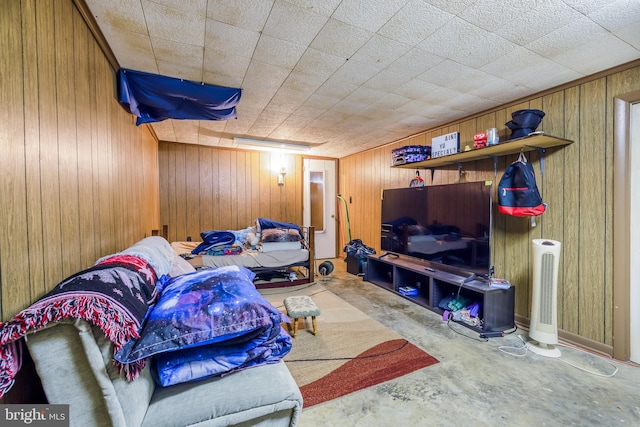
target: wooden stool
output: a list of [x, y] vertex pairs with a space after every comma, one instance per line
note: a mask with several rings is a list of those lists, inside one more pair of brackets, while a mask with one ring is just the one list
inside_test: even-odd
[[317, 329], [316, 316], [320, 315], [320, 311], [310, 296], [292, 296], [284, 299], [284, 303], [288, 316], [293, 319], [293, 330], [292, 337], [295, 338], [297, 334], [298, 324], [298, 318], [305, 318], [311, 316], [313, 328], [313, 334], [317, 336]]

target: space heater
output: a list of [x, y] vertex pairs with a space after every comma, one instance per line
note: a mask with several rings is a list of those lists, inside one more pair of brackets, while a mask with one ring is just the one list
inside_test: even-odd
[[546, 239], [533, 239], [532, 244], [533, 271], [532, 290], [532, 306], [529, 336], [531, 340], [527, 344], [528, 349], [535, 353], [548, 357], [560, 357], [561, 351], [556, 347], [558, 343], [557, 322], [557, 296], [558, 274], [561, 243], [557, 241]]

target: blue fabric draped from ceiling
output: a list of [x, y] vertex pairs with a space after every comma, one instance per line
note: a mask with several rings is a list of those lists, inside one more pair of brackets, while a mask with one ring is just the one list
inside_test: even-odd
[[138, 117], [136, 124], [152, 123], [168, 119], [212, 120], [231, 120], [237, 117], [236, 108], [241, 96], [241, 89], [217, 86], [133, 70], [121, 68], [118, 72], [118, 100], [126, 110]]

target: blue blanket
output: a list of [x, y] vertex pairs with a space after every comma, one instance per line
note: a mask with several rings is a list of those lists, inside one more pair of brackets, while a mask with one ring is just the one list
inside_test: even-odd
[[289, 318], [274, 307], [258, 292], [252, 282], [256, 274], [243, 267], [230, 266], [202, 270], [168, 279], [163, 277], [156, 285], [160, 292], [159, 300], [149, 313], [138, 339], [128, 343], [114, 355], [115, 360], [123, 364], [133, 363], [153, 357], [156, 378], [161, 385], [170, 385], [179, 382], [192, 381], [214, 375], [221, 375], [261, 364], [278, 362], [290, 351], [292, 344], [290, 336], [279, 326], [283, 322], [289, 322]]

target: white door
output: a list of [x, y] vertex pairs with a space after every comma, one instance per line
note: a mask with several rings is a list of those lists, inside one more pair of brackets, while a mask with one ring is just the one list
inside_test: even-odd
[[315, 255], [316, 259], [336, 258], [336, 165], [335, 160], [304, 159], [303, 219], [303, 226], [315, 226]]

